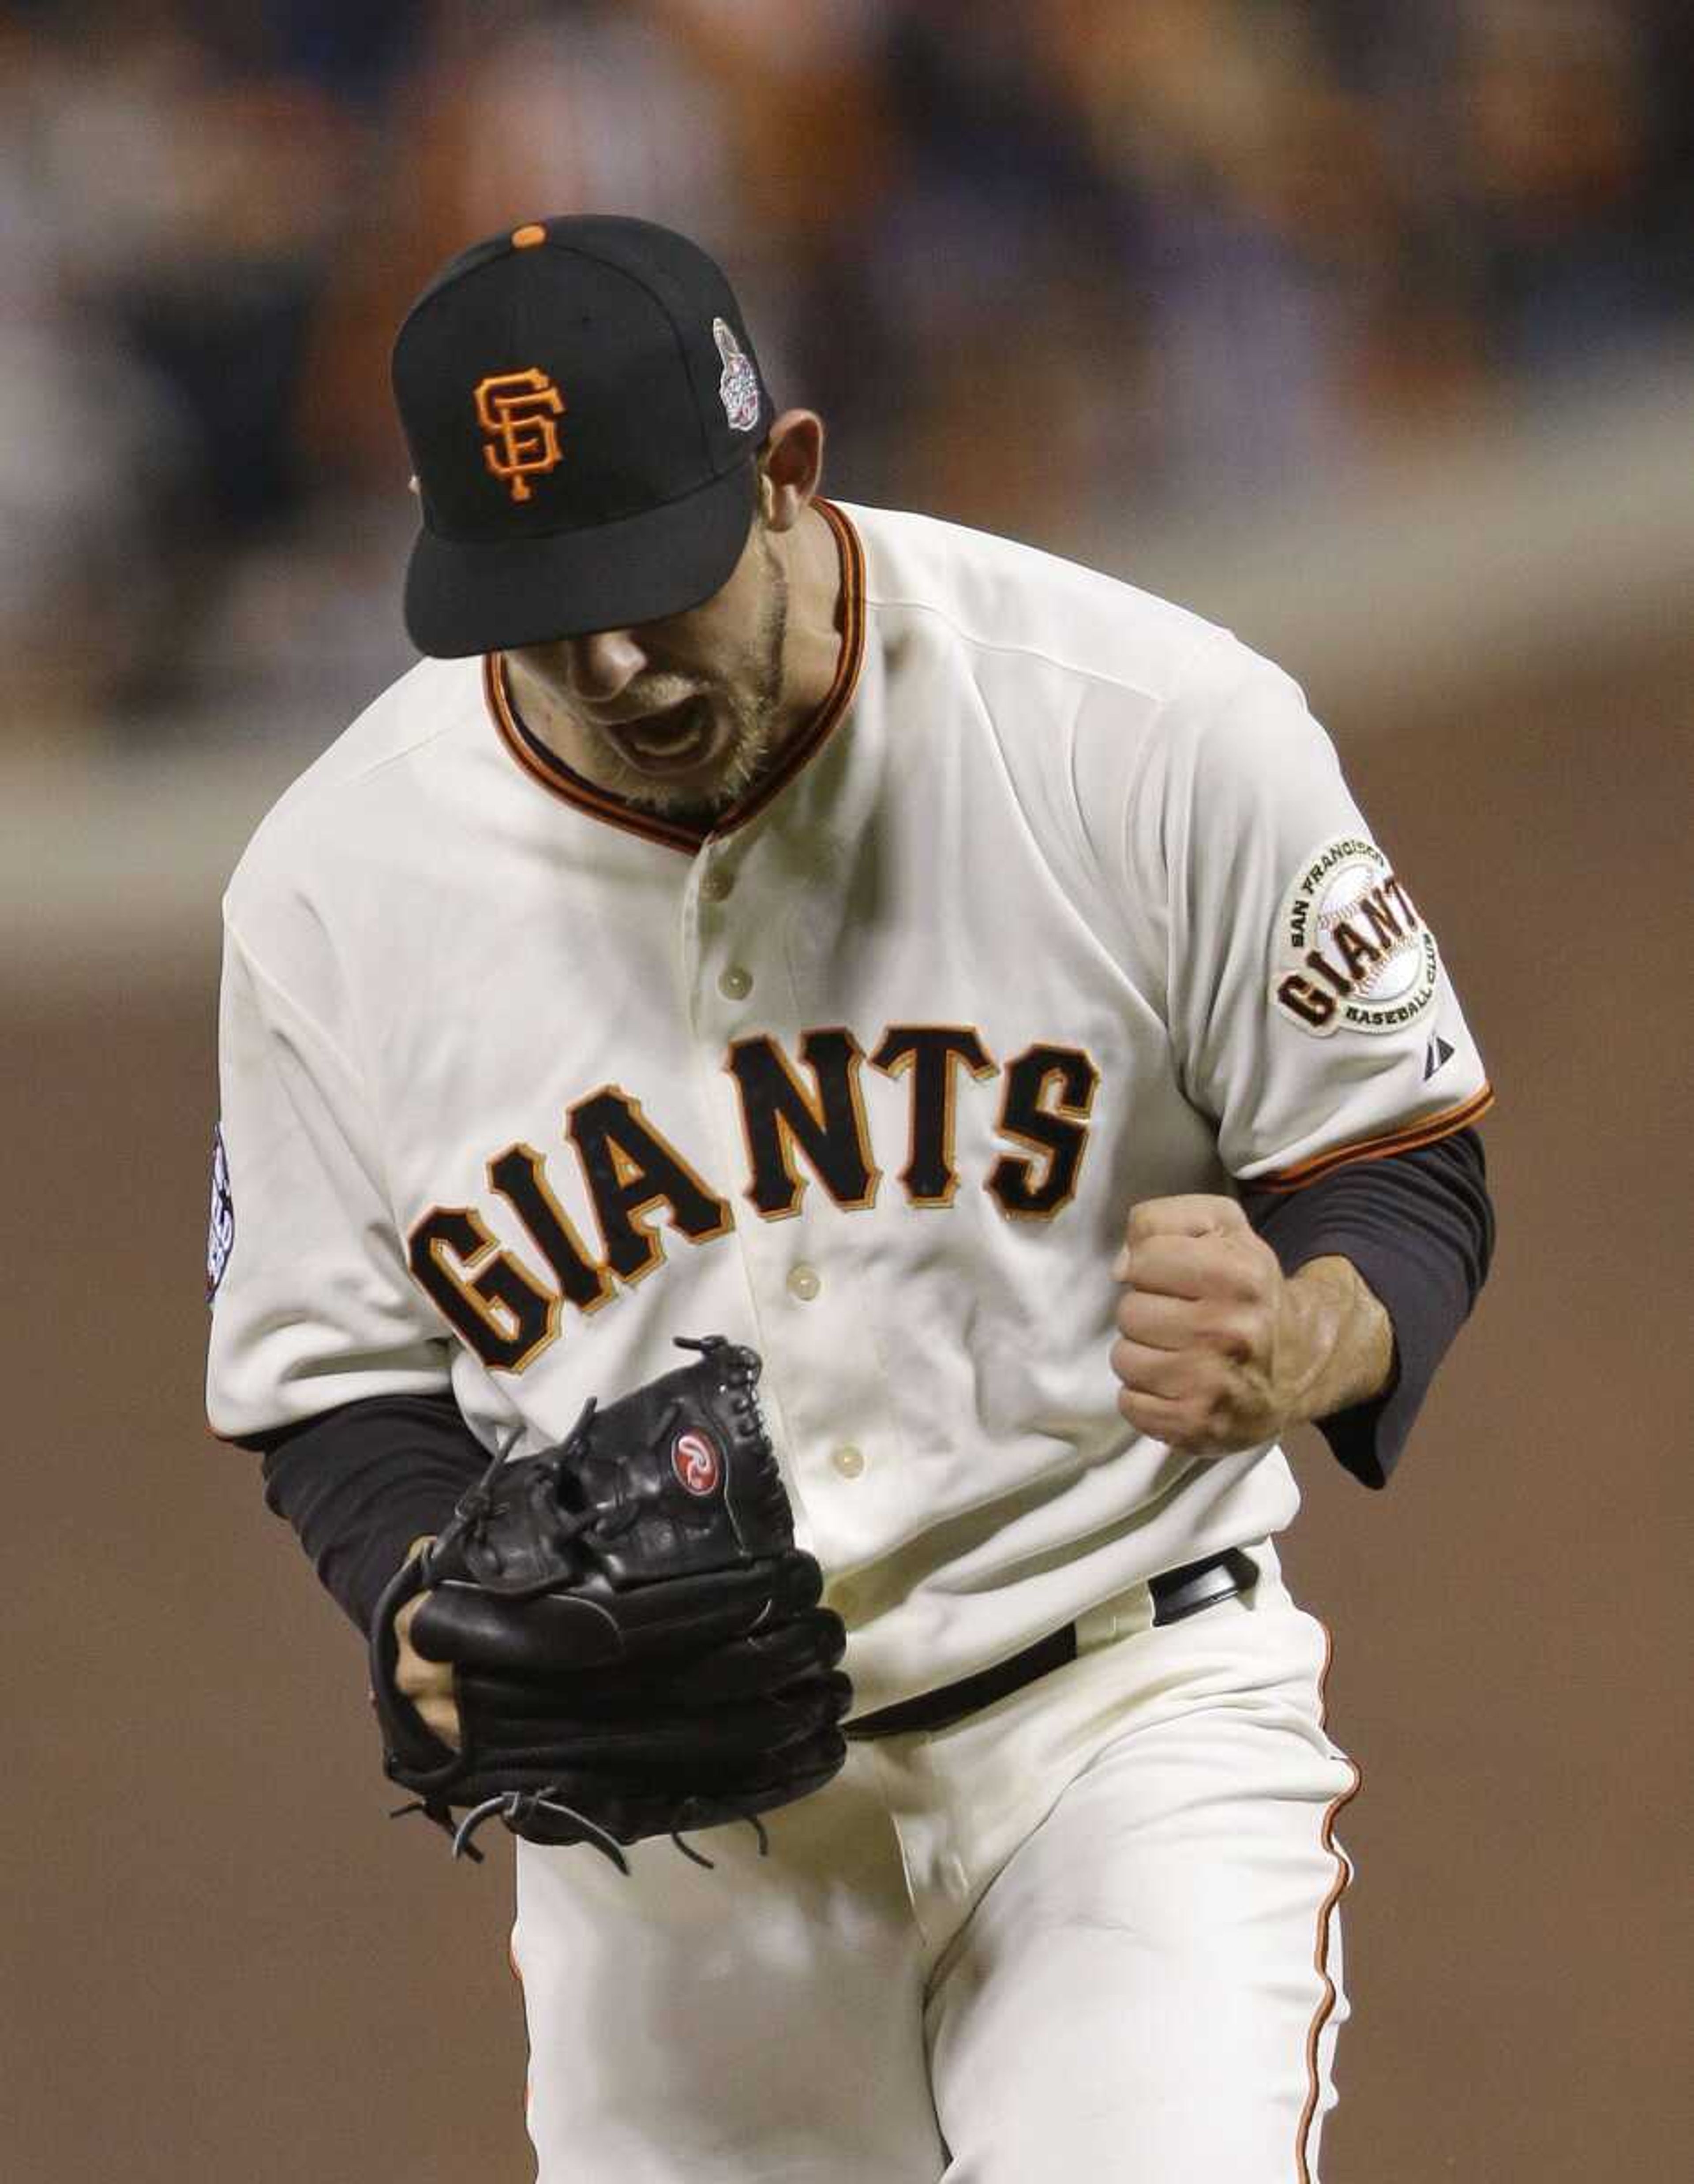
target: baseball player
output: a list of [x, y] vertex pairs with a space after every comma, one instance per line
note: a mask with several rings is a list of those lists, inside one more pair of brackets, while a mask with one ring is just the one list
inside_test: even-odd
[[[1492, 1228], [1476, 1127], [1492, 1096], [1416, 889], [1372, 835], [1296, 686], [1223, 630], [1132, 588], [995, 537], [821, 498], [821, 421], [773, 404], [724, 275], [683, 237], [632, 220], [575, 216], [526, 224], [461, 254], [426, 288], [398, 333], [393, 379], [422, 509], [405, 615], [423, 658], [313, 764], [261, 824], [226, 893], [208, 1403], [218, 1434], [264, 1453], [267, 1491], [361, 1630], [396, 1571], [490, 1463], [559, 1444], [584, 1409], [663, 1370], [674, 1336], [714, 1329], [763, 1359], [762, 1399], [799, 1533], [845, 1627], [853, 1703], [839, 1773], [752, 1830], [709, 1829], [710, 1870], [644, 1840], [621, 1871], [580, 1846], [519, 1841], [513, 1952], [526, 1996], [538, 2175], [649, 2184], [1312, 2180], [1346, 2007], [1337, 1907], [1350, 1873], [1335, 1826], [1357, 1777], [1324, 1723], [1325, 1633], [1284, 1585], [1274, 1544], [1299, 1502], [1280, 1437], [1312, 1420], [1351, 1474], [1380, 1487], [1485, 1273]], [[465, 1687], [410, 1642], [411, 1602], [390, 1640], [419, 1715], [451, 1744]]]

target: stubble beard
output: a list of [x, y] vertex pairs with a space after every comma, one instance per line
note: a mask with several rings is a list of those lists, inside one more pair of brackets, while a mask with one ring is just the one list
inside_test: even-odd
[[[710, 784], [655, 782], [609, 752], [607, 788], [624, 803], [656, 815], [694, 824], [709, 824], [739, 802], [769, 769], [776, 749], [776, 733], [784, 684], [783, 659], [788, 615], [788, 586], [786, 574], [767, 539], [762, 549], [766, 584], [758, 622], [737, 672], [726, 677], [714, 694], [718, 709], [727, 716], [730, 733]], [[671, 696], [655, 689], [655, 710], [696, 693], [680, 686]]]

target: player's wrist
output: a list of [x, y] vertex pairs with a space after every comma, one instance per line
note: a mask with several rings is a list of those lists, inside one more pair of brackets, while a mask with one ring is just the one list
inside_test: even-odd
[[1284, 1335], [1279, 1347], [1286, 1362], [1284, 1396], [1289, 1424], [1313, 1423], [1376, 1398], [1386, 1391], [1394, 1368], [1393, 1326], [1384, 1306], [1350, 1261], [1337, 1255], [1307, 1261], [1284, 1284]]

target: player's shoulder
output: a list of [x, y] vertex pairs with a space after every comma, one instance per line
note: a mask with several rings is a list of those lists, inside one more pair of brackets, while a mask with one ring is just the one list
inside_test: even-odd
[[254, 829], [231, 877], [225, 901], [231, 913], [261, 903], [283, 878], [293, 884], [308, 867], [318, 871], [368, 838], [381, 802], [392, 805], [408, 792], [440, 746], [480, 718], [482, 662], [423, 660], [384, 689], [283, 791]]
[[1237, 655], [1257, 660], [1227, 631], [1192, 610], [1112, 575], [1024, 543], [919, 513], [842, 504], [864, 548], [866, 609], [893, 623], [906, 616], [927, 618], [944, 627], [956, 644], [995, 664], [997, 678], [1049, 679], [1054, 672], [1112, 685], [1159, 705], [1214, 662], [1229, 662], [1223, 672], [1240, 672]]

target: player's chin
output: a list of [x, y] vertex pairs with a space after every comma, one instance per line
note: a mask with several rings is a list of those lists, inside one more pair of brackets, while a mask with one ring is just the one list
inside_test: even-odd
[[619, 766], [616, 792], [634, 805], [659, 813], [700, 817], [718, 814], [730, 808], [748, 788], [755, 769], [748, 765], [741, 738], [733, 724], [718, 724], [710, 740], [691, 764], [666, 771]]

